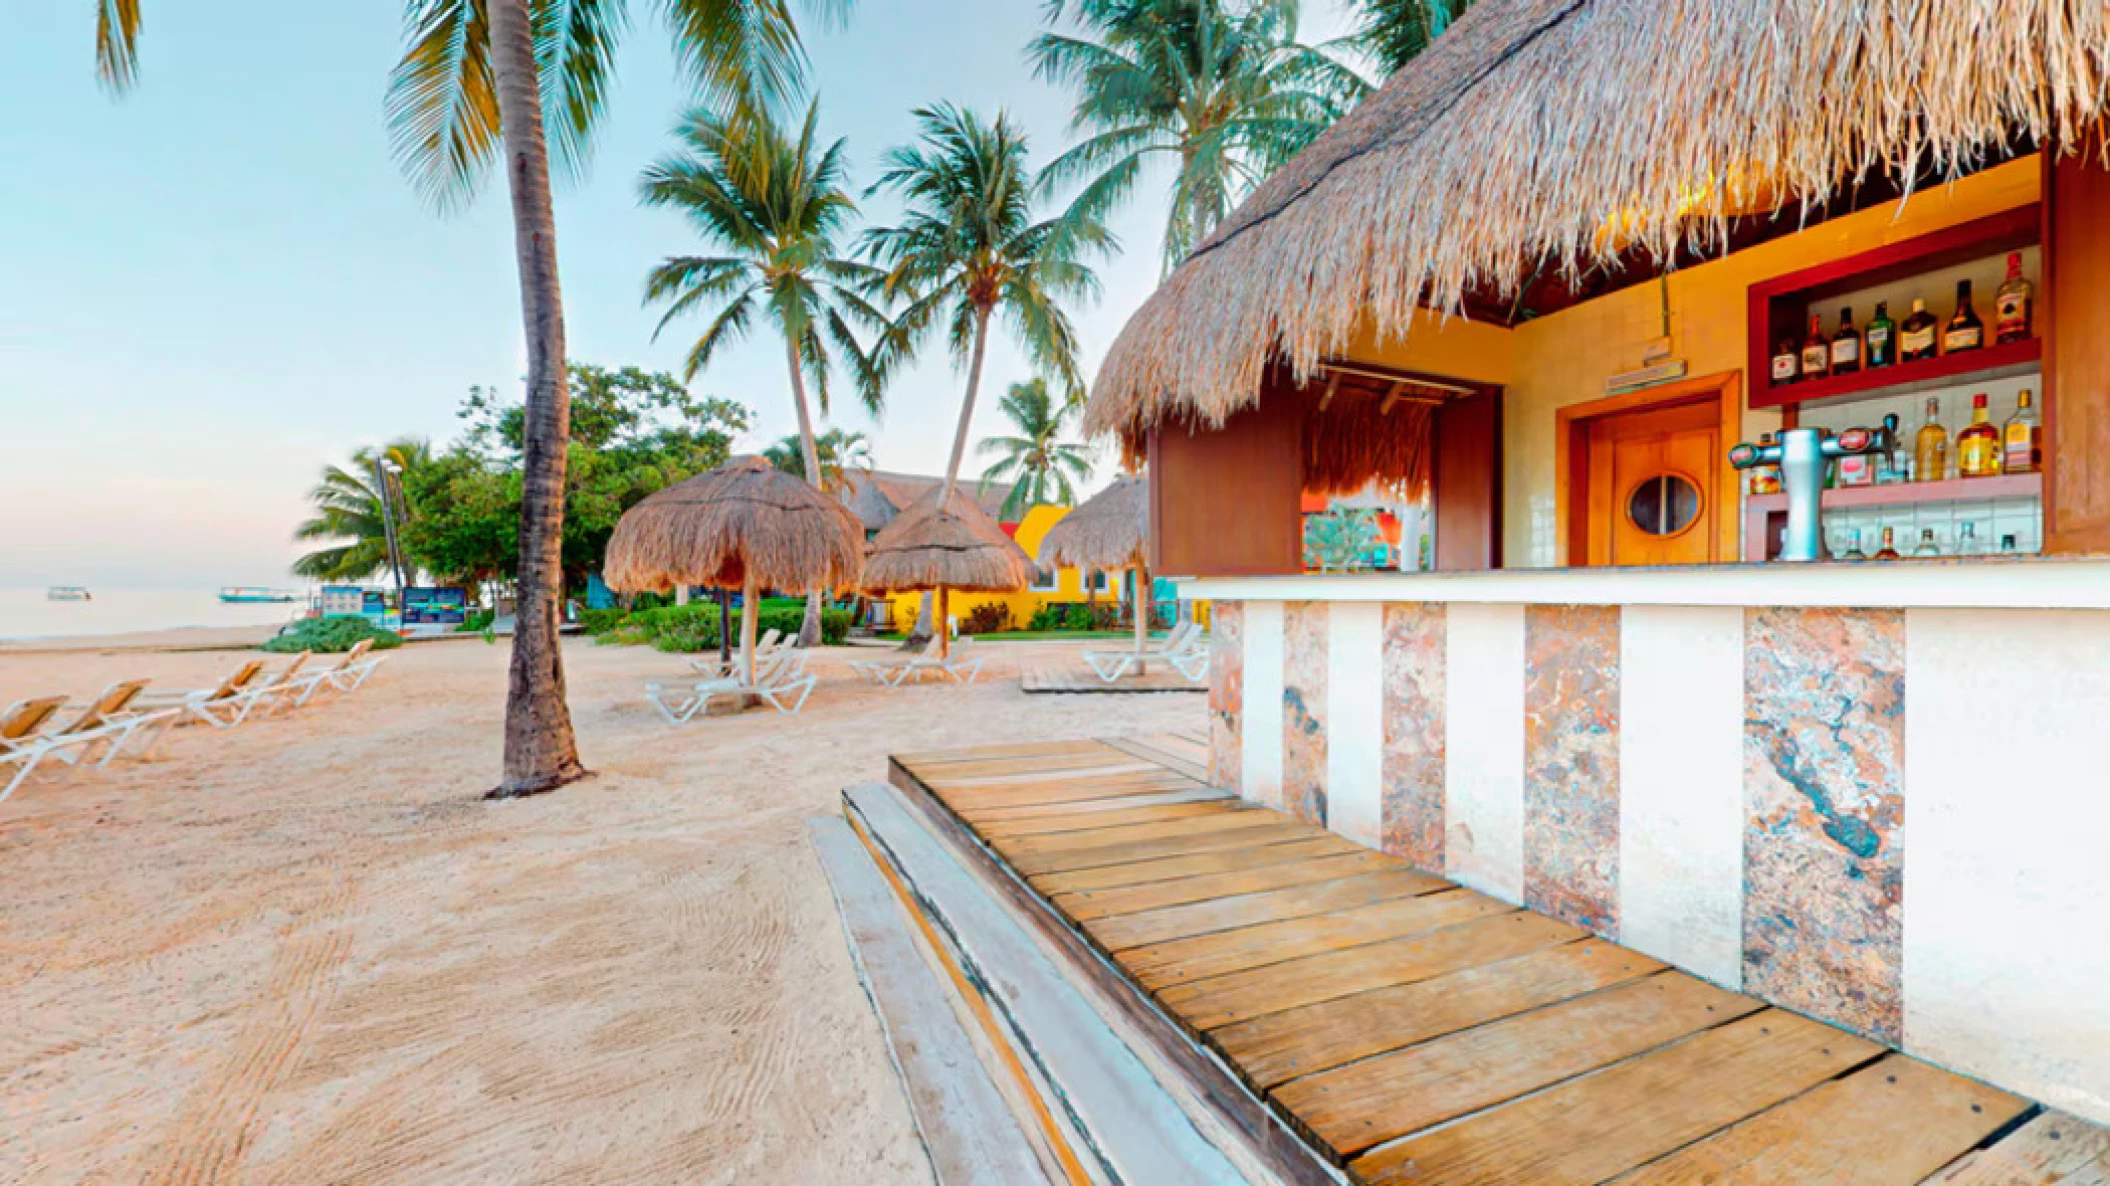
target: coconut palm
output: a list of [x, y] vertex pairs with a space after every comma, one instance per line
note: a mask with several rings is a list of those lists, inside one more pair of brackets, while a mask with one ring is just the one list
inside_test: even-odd
[[[431, 456], [428, 442], [405, 438], [378, 449], [362, 447], [354, 452], [349, 467], [325, 466], [321, 480], [308, 496], [316, 513], [295, 528], [296, 539], [341, 541], [303, 555], [291, 566], [294, 574], [324, 581], [357, 581], [388, 569], [390, 561], [382, 493], [374, 482], [377, 463], [392, 463], [405, 474], [427, 463]], [[404, 508], [398, 501], [393, 508], [399, 515]]]
[[1033, 207], [1037, 178], [1028, 164], [1028, 139], [1003, 113], [987, 123], [965, 110], [947, 104], [916, 111], [920, 140], [885, 153], [881, 178], [870, 192], [894, 192], [905, 205], [901, 225], [867, 230], [863, 246], [884, 268], [883, 294], [907, 302], [881, 342], [884, 366], [896, 365], [942, 321], [952, 359], [967, 366], [966, 387], [939, 506], [948, 503], [963, 460], [993, 318], [1000, 314], [1020, 347], [1039, 370], [1077, 387], [1077, 340], [1065, 303], [1098, 296], [1098, 280], [1083, 258], [1113, 242], [1095, 213], [1074, 206], [1054, 218], [1035, 220]]
[[[845, 188], [845, 145], [841, 139], [821, 148], [817, 138], [818, 102], [808, 105], [803, 123], [794, 134], [762, 106], [744, 103], [724, 115], [703, 108], [689, 114], [677, 131], [683, 150], [650, 166], [639, 183], [645, 203], [678, 209], [718, 255], [670, 257], [648, 275], [646, 301], [667, 305], [659, 328], [686, 314], [706, 311], [710, 320], [689, 353], [686, 373], [692, 377], [726, 344], [744, 337], [759, 316], [767, 320], [782, 339], [806, 477], [819, 488], [822, 475], [806, 384], [810, 377], [820, 412], [829, 411], [830, 376], [840, 353], [868, 410], [880, 411], [882, 379], [853, 333], [853, 322], [877, 329], [886, 319], [860, 293], [879, 284], [877, 269], [853, 259], [838, 243], [857, 209]], [[820, 638], [820, 592], [810, 592], [800, 645], [813, 645]]]
[[1349, 42], [1369, 57], [1388, 75], [1400, 69], [1422, 52], [1470, 7], [1471, 0], [1354, 0], [1353, 7], [1360, 12], [1360, 25]]
[[[846, 470], [855, 469], [869, 473], [873, 468], [869, 440], [863, 432], [849, 432], [839, 427], [832, 427], [813, 438], [821, 475], [820, 488], [830, 493], [840, 493], [844, 487]], [[763, 449], [762, 455], [774, 468], [803, 479], [807, 476], [804, 458], [804, 443], [798, 435], [791, 435]]]
[[[1046, 168], [1049, 184], [1085, 183], [1077, 202], [1103, 216], [1130, 198], [1147, 165], [1161, 160], [1173, 166], [1162, 261], [1168, 271], [1220, 223], [1253, 186], [1313, 140], [1369, 89], [1356, 72], [1321, 49], [1297, 43], [1298, 0], [1080, 0], [1073, 6], [1079, 34], [1045, 32], [1028, 50], [1040, 78], [1078, 87], [1072, 127], [1089, 135]], [[1071, 10], [1058, 0], [1050, 9], [1059, 19]]]
[[[568, 711], [557, 629], [562, 592], [561, 549], [568, 412], [563, 321], [549, 175], [551, 143], [562, 165], [582, 167], [613, 85], [614, 58], [631, 4], [623, 0], [405, 0], [408, 49], [390, 76], [386, 106], [395, 153], [416, 186], [439, 207], [463, 205], [502, 155], [511, 197], [528, 365], [516, 632], [511, 653], [502, 782], [492, 795], [506, 798], [554, 789], [584, 775]], [[708, 101], [777, 101], [800, 88], [807, 65], [788, 0], [660, 0], [679, 59]], [[136, 79], [141, 0], [97, 0], [97, 72], [107, 87], [122, 91]], [[830, 15], [844, 11], [852, 0], [810, 0], [808, 6]]]
[[1017, 521], [1031, 505], [1071, 506], [1075, 501], [1076, 483], [1089, 482], [1092, 473], [1091, 448], [1081, 444], [1063, 443], [1060, 439], [1080, 407], [1074, 400], [1054, 400], [1044, 377], [1010, 385], [997, 406], [1015, 428], [1016, 435], [985, 437], [977, 444], [980, 455], [1001, 454], [1001, 459], [982, 474], [981, 489], [986, 490], [993, 481], [1011, 481], [1011, 490], [999, 513], [1000, 520]]

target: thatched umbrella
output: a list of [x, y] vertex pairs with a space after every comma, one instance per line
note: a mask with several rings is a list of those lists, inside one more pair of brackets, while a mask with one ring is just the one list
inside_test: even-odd
[[948, 492], [940, 485], [898, 514], [873, 540], [858, 583], [867, 593], [936, 590], [936, 629], [940, 656], [949, 654], [948, 594], [951, 590], [1009, 592], [1024, 588], [1031, 580], [1031, 562], [1013, 540], [959, 487]]
[[743, 668], [750, 683], [755, 675], [755, 642], [762, 587], [805, 591], [842, 585], [854, 579], [863, 555], [863, 531], [856, 516], [834, 498], [757, 457], [746, 456], [648, 496], [623, 515], [610, 539], [603, 578], [611, 588], [624, 591], [663, 591], [680, 584], [742, 589], [745, 606], [741, 625]]
[[1051, 528], [1041, 542], [1039, 558], [1042, 565], [1076, 567], [1084, 571], [1130, 567], [1135, 568], [1135, 646], [1139, 654], [1147, 644], [1151, 581], [1148, 563], [1149, 525], [1149, 485], [1145, 477], [1125, 475], [1066, 515]]

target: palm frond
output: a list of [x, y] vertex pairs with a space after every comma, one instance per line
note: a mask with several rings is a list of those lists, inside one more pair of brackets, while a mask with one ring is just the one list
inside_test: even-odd
[[141, 25], [140, 0], [97, 0], [96, 55], [98, 80], [111, 92], [120, 94], [128, 90], [136, 82], [138, 65], [138, 42]]

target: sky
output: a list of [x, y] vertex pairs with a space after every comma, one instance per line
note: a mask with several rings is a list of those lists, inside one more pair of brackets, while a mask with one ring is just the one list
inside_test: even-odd
[[[0, 584], [163, 587], [292, 583], [293, 531], [320, 469], [362, 446], [413, 435], [444, 443], [459, 431], [454, 412], [471, 384], [519, 392], [524, 360], [509, 211], [497, 177], [468, 210], [444, 217], [422, 203], [390, 158], [381, 107], [386, 73], [400, 54], [401, 1], [163, 0], [147, 4], [139, 86], [114, 100], [93, 80], [92, 5], [39, 2], [12, 16], [0, 52], [0, 270], [0, 506], [31, 511], [0, 516]], [[913, 137], [913, 109], [944, 99], [987, 113], [1002, 107], [1027, 129], [1039, 165], [1070, 143], [1071, 93], [1033, 78], [1023, 48], [1042, 26], [1039, 0], [866, 0], [841, 29], [808, 28], [824, 133], [847, 139], [858, 191], [875, 176], [878, 154]], [[556, 220], [570, 354], [576, 361], [678, 371], [700, 324], [677, 324], [653, 341], [657, 313], [641, 307], [642, 277], [660, 258], [703, 248], [679, 216], [636, 204], [638, 170], [670, 149], [669, 129], [688, 101], [651, 4], [640, 2], [589, 173], [557, 185]], [[878, 423], [844, 397], [829, 422], [869, 434], [880, 468], [937, 473], [945, 462], [963, 382], [936, 348], [895, 382]], [[1161, 175], [1113, 223], [1124, 251], [1100, 266], [1103, 300], [1077, 312], [1087, 375], [1156, 282], [1165, 190]], [[722, 355], [691, 387], [748, 404], [756, 426], [735, 448], [757, 448], [794, 431], [780, 346], [764, 332]], [[1032, 373], [1010, 342], [995, 341], [972, 436], [998, 433], [993, 394]], [[1304, 13], [1307, 42], [1346, 31], [1340, 0], [1315, 0]], [[863, 202], [866, 218], [885, 222], [895, 211], [884, 197]]]

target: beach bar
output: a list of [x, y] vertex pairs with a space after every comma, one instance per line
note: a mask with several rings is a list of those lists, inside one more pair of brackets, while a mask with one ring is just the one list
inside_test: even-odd
[[[1210, 780], [1496, 897], [1539, 910], [1719, 983], [2101, 1122], [2110, 1115], [2110, 365], [2110, 165], [2104, 155], [2110, 20], [2094, 0], [2016, 0], [1996, 6], [1664, 0], [1483, 0], [1418, 60], [1256, 191], [1166, 282], [1126, 328], [1095, 382], [1088, 427], [1118, 438], [1150, 474], [1152, 568], [1212, 605]], [[1796, 473], [1769, 447], [1794, 438], [1826, 452]]]

